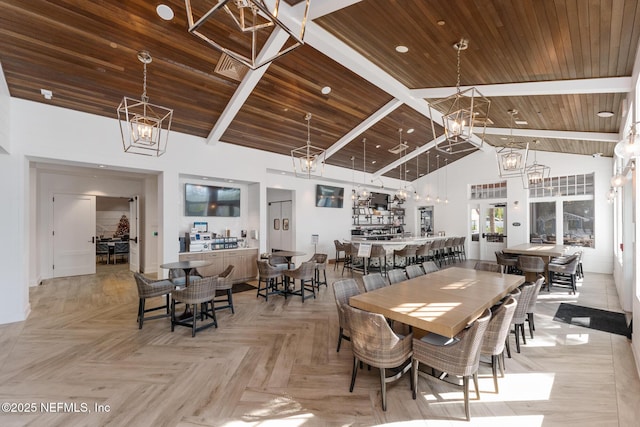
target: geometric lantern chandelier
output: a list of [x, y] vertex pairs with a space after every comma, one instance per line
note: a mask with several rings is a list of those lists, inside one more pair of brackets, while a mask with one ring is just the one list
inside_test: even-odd
[[[534, 162], [530, 165], [526, 166], [523, 175], [522, 173], [523, 188], [527, 189], [539, 187], [544, 185], [544, 181], [550, 177], [550, 167], [537, 163], [537, 153], [538, 152], [534, 151]], [[537, 140], [535, 143], [538, 144]]]
[[298, 177], [302, 177], [310, 179], [318, 170], [318, 164], [321, 165], [318, 176], [322, 176], [325, 160], [325, 150], [311, 145], [310, 136], [310, 129], [311, 113], [307, 113], [305, 119], [307, 122], [307, 142], [305, 146], [291, 150], [291, 155], [293, 163], [294, 174]]
[[165, 153], [172, 119], [173, 110], [158, 105], [150, 104], [146, 91], [147, 72], [146, 67], [152, 60], [151, 56], [147, 51], [142, 51], [137, 54], [138, 59], [144, 64], [143, 83], [143, 91], [141, 100], [136, 100], [125, 96], [118, 107], [117, 111], [124, 151], [129, 153], [153, 156], [159, 156]]
[[457, 52], [457, 74], [456, 93], [446, 98], [429, 103], [433, 137], [434, 141], [438, 137], [433, 120], [434, 114], [433, 109], [442, 115], [442, 125], [444, 129], [446, 139], [434, 146], [438, 151], [448, 154], [462, 153], [475, 150], [483, 146], [486, 126], [489, 119], [490, 100], [483, 96], [474, 86], [461, 92], [460, 87], [460, 53], [468, 48], [468, 40], [462, 39], [453, 45]]
[[522, 142], [515, 142], [513, 138], [513, 128], [515, 115], [519, 112], [516, 110], [509, 110], [508, 112], [511, 116], [511, 128], [509, 140], [505, 146], [496, 150], [496, 154], [500, 178], [521, 177], [525, 170], [527, 161], [529, 144]]
[[[188, 32], [203, 40], [216, 49], [228, 55], [253, 70], [273, 61], [303, 44], [306, 24], [309, 10], [309, 0], [307, 0], [304, 9], [299, 5], [287, 9], [287, 17], [280, 13], [281, 9], [280, 0], [218, 0], [216, 4], [209, 9], [203, 4], [212, 2], [196, 2], [195, 10], [191, 0], [185, 0], [188, 23]], [[270, 55], [264, 54], [262, 58], [257, 58], [265, 46], [269, 38], [278, 29], [284, 30], [289, 37], [286, 43], [276, 52]]]

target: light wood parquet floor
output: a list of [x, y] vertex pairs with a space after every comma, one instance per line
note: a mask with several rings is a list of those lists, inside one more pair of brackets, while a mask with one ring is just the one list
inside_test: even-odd
[[[136, 325], [137, 293], [132, 275], [122, 266], [101, 266], [97, 275], [50, 280], [30, 291], [32, 313], [25, 322], [0, 326], [0, 401], [22, 405], [36, 403], [35, 413], [0, 413], [0, 426], [227, 426], [448, 426], [459, 425], [488, 426], [638, 426], [640, 421], [640, 383], [626, 337], [556, 322], [552, 319], [559, 302], [576, 302], [593, 307], [620, 311], [612, 276], [588, 272], [575, 297], [563, 290], [541, 293], [537, 308], [535, 337], [508, 361], [506, 377], [500, 379], [500, 393], [495, 394], [489, 366], [480, 366], [480, 401], [471, 393], [471, 423], [465, 422], [461, 390], [433, 379], [420, 378], [420, 396], [412, 401], [408, 376], [389, 386], [387, 412], [381, 410], [378, 370], [360, 370], [353, 393], [348, 393], [352, 359], [350, 343], [344, 341], [340, 353], [336, 352], [338, 325], [332, 287], [322, 287], [317, 298], [301, 302], [299, 298], [270, 297], [269, 302], [257, 297], [253, 291], [234, 294], [236, 313], [225, 310], [218, 313], [219, 328], [203, 330], [192, 339], [190, 329], [179, 327], [171, 334], [168, 319], [148, 321], [140, 331]], [[328, 267], [330, 283], [341, 276]], [[44, 411], [40, 404], [48, 404], [49, 412]]]

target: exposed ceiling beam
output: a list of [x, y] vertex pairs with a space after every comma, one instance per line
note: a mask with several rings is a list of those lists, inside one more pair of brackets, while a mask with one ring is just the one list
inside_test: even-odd
[[[267, 70], [270, 64], [266, 65], [255, 70], [248, 70], [245, 76], [228, 103], [210, 132], [206, 140], [207, 144], [214, 144], [218, 142], [246, 101]], [[362, 0], [327, 0], [320, 3], [313, 3], [314, 7], [309, 9], [310, 20], [333, 12], [342, 8], [361, 1]], [[280, 29], [276, 29], [270, 36], [268, 40], [258, 56], [258, 63], [262, 58], [274, 55], [282, 49], [288, 38], [288, 34], [284, 31]], [[303, 7], [303, 1], [296, 6]]]
[[[206, 142], [210, 144], [214, 144], [218, 142], [246, 101], [271, 64], [269, 63], [255, 70], [249, 69], [242, 81], [236, 90], [212, 129], [207, 138]], [[263, 58], [277, 54], [284, 45], [289, 37], [286, 31], [278, 27], [271, 34], [265, 45], [258, 55], [257, 62], [261, 61]]]
[[[473, 86], [468, 86], [460, 87], [461, 91], [474, 87], [486, 97], [519, 96], [553, 95], [570, 94], [615, 93], [626, 93], [632, 90], [632, 81], [631, 77], [614, 77], [612, 78], [603, 78], [547, 81], [537, 82], [513, 83]], [[435, 99], [444, 98], [451, 95], [456, 92], [456, 87], [442, 87], [438, 88], [427, 88], [411, 90], [411, 94], [416, 98]]]
[[498, 128], [486, 128], [485, 133], [492, 135], [511, 135], [521, 137], [546, 138], [573, 140], [575, 140], [609, 142], [618, 142], [620, 138], [618, 133], [583, 132], [573, 131], [544, 130], [540, 129], [520, 129]]
[[397, 99], [393, 99], [346, 134], [330, 147], [326, 151], [325, 157], [328, 158], [337, 153], [341, 149], [365, 131], [385, 117], [400, 106], [402, 105], [402, 102]]
[[377, 178], [381, 176], [391, 170], [410, 160], [434, 147], [437, 144], [445, 140], [445, 135], [442, 135], [437, 138], [409, 153], [403, 157], [380, 169], [372, 174], [372, 180]]

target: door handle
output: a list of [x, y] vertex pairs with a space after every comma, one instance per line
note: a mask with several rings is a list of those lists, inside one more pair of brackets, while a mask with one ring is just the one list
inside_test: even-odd
[[92, 236], [92, 239], [90, 243], [95, 243], [95, 236]]
[[133, 238], [128, 239], [131, 241], [132, 241], [137, 244], [138, 243], [138, 239], [137, 236]]
[[482, 238], [486, 238], [486, 233], [482, 233]]

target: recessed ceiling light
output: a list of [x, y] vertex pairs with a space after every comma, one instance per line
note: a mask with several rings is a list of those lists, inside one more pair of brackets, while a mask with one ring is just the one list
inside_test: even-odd
[[399, 53], [405, 53], [409, 50], [407, 46], [401, 45], [399, 45], [395, 47], [395, 50]]
[[443, 20], [439, 20], [438, 22], [437, 20], [437, 25], [439, 26], [443, 26], [447, 23]]
[[97, 168], [106, 168], [106, 165], [101, 164], [97, 166], [99, 167]]
[[376, 164], [376, 160], [372, 160], [374, 161], [371, 161], [372, 164]]
[[380, 148], [381, 146], [382, 145], [378, 144], [374, 147], [376, 148]]
[[514, 122], [515, 124], [520, 125], [528, 125], [528, 122], [525, 120], [520, 119], [516, 119]]
[[424, 173], [420, 173], [419, 176], [424, 176]]
[[613, 112], [609, 111], [599, 111], [597, 114], [598, 117], [604, 118], [608, 118], [613, 116], [614, 114]]
[[282, 175], [286, 175], [286, 172], [282, 171], [284, 172], [281, 172]]
[[332, 90], [331, 87], [327, 86], [326, 86], [321, 89], [321, 93], [325, 95], [328, 95], [331, 91]]
[[172, 9], [168, 6], [164, 4], [161, 4], [156, 7], [156, 11], [159, 17], [165, 21], [169, 21], [173, 19], [174, 17], [174, 13]]
[[118, 47], [118, 44], [114, 42], [110, 42], [110, 44], [109, 44], [111, 48], [115, 48], [114, 49]]
[[203, 177], [200, 179], [207, 180], [208, 180], [208, 177]]
[[227, 179], [228, 184], [229, 183], [233, 183], [235, 181], [231, 179]]
[[406, 133], [409, 134], [413, 133], [414, 132], [414, 128], [409, 128]]

